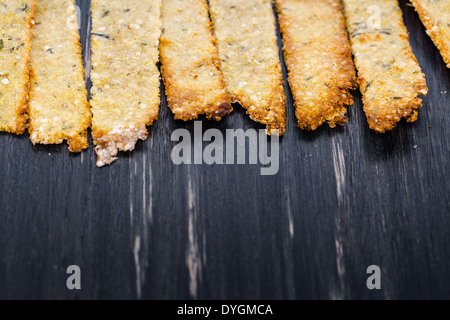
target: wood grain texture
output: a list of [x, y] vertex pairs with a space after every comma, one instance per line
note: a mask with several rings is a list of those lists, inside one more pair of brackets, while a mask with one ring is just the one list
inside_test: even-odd
[[[427, 77], [430, 94], [425, 98], [418, 122], [411, 124], [401, 123], [394, 131], [380, 136], [371, 132], [367, 126], [359, 94], [355, 93], [355, 104], [349, 108], [349, 121], [347, 127], [334, 129], [324, 127], [312, 134], [297, 129], [291, 95], [288, 89], [288, 123], [286, 135], [281, 139], [280, 172], [275, 176], [259, 176], [259, 166], [241, 165], [211, 166], [204, 165], [174, 166], [170, 157], [173, 144], [169, 138], [176, 128], [185, 128], [193, 132], [194, 123], [174, 121], [163, 94], [160, 118], [149, 130], [149, 140], [139, 143], [134, 153], [122, 155], [118, 162], [107, 168], [97, 169], [91, 140], [91, 148], [80, 155], [70, 155], [64, 146], [32, 146], [27, 136], [0, 135], [0, 193], [0, 298], [41, 298], [74, 299], [123, 298], [165, 299], [186, 298], [236, 299], [243, 298], [309, 299], [450, 298], [450, 285], [447, 280], [450, 267], [450, 195], [449, 181], [450, 74], [412, 7], [401, 1], [414, 52]], [[240, 107], [220, 123], [203, 121], [203, 129], [264, 128], [248, 119]], [[80, 265], [82, 272], [82, 291], [73, 292], [66, 289], [66, 267], [72, 264]], [[382, 290], [371, 291], [366, 288], [366, 267], [377, 263], [382, 269]], [[87, 42], [89, 2], [77, 1], [83, 12], [81, 25], [82, 43]], [[88, 66], [89, 60], [85, 45], [84, 54]]]

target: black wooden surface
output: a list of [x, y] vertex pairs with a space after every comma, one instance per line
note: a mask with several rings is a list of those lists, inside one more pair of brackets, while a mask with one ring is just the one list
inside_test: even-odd
[[[228, 299], [301, 299], [450, 298], [450, 268], [449, 111], [450, 73], [412, 8], [401, 1], [414, 52], [427, 77], [429, 91], [417, 122], [412, 124], [401, 123], [394, 131], [380, 136], [369, 131], [358, 92], [355, 104], [350, 108], [348, 126], [334, 130], [324, 127], [314, 133], [301, 132], [296, 126], [291, 96], [288, 91], [288, 128], [280, 146], [280, 170], [277, 176], [259, 176], [259, 165], [173, 165], [170, 156], [174, 143], [170, 141], [171, 133], [178, 128], [193, 130], [193, 123], [175, 122], [163, 99], [159, 120], [150, 128], [148, 141], [138, 143], [135, 152], [120, 155], [119, 161], [106, 168], [96, 169], [93, 147], [79, 155], [69, 154], [66, 146], [32, 146], [27, 136], [0, 135], [0, 298], [104, 299], [108, 298], [181, 299], [187, 298]], [[203, 121], [204, 129], [263, 128], [248, 118], [239, 106], [235, 106], [235, 112], [220, 123]], [[66, 267], [73, 264], [80, 265], [82, 273], [82, 290], [70, 292], [66, 287]], [[366, 286], [366, 268], [374, 263], [382, 268], [382, 290], [369, 291]], [[85, 52], [88, 29], [88, 0], [79, 0], [82, 9], [81, 34]]]

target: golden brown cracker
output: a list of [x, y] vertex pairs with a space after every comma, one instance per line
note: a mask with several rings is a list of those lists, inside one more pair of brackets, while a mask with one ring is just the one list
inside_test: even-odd
[[32, 34], [32, 25], [34, 17], [36, 4], [36, 0], [3, 0], [0, 6], [0, 130], [17, 134], [21, 134], [26, 130], [27, 124], [27, 102], [29, 87], [30, 57]]
[[279, 51], [276, 40], [276, 27], [271, 0], [210, 0], [210, 11], [220, 56], [222, 69], [227, 89], [232, 98], [233, 102], [238, 102], [245, 108], [251, 119], [267, 125], [267, 134], [284, 134], [286, 125], [286, 101], [279, 57]]
[[200, 114], [206, 114], [208, 119], [220, 120], [224, 116], [229, 114], [232, 110], [230, 97], [226, 91], [217, 50], [211, 30], [206, 1], [202, 0], [163, 0], [161, 12], [162, 26], [162, 32], [160, 40], [160, 47], [161, 70], [163, 75], [169, 107], [175, 115], [175, 119], [186, 120], [196, 119]]
[[441, 53], [448, 68], [450, 68], [450, 1], [440, 0], [436, 0], [432, 1], [428, 0], [410, 0], [414, 6], [427, 30], [427, 32]]
[[98, 166], [109, 164], [117, 159], [117, 151], [132, 151], [139, 139], [145, 140], [148, 135], [146, 126], [151, 125], [158, 117], [160, 99], [159, 95], [160, 75], [157, 65], [160, 30], [160, 0], [129, 0], [125, 1], [115, 0], [93, 0], [91, 9], [92, 13], [92, 67], [91, 78], [93, 83], [91, 104], [93, 116], [92, 125], [92, 134], [96, 148]]
[[417, 121], [418, 111], [422, 105], [422, 101], [418, 96], [427, 94], [427, 88], [425, 78], [409, 44], [409, 35], [403, 22], [402, 13], [397, 0], [344, 0], [345, 16], [355, 62], [358, 72], [358, 82], [363, 96], [364, 108], [370, 128], [379, 133], [383, 133], [394, 128], [399, 121], [403, 118], [410, 122]]
[[326, 121], [333, 128], [338, 124], [342, 125], [346, 124], [346, 105], [350, 105], [354, 102], [350, 90], [356, 88], [356, 75], [340, 0], [277, 0], [276, 2], [283, 39], [285, 60], [289, 74], [288, 78], [294, 100], [299, 127], [306, 130], [315, 130]]
[[31, 55], [31, 65], [32, 70], [30, 84], [29, 107], [29, 128], [30, 138], [33, 144], [59, 144], [67, 139], [70, 151], [79, 152], [88, 147], [87, 136], [87, 130], [90, 125], [91, 116], [90, 109], [87, 99], [87, 94], [84, 77], [84, 71], [78, 27], [74, 0], [44, 0], [37, 3]]

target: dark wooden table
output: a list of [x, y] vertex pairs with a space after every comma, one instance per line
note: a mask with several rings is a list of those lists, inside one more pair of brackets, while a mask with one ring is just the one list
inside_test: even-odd
[[[27, 136], [0, 135], [0, 298], [104, 299], [109, 298], [181, 299], [190, 298], [225, 299], [307, 299], [450, 298], [450, 192], [449, 188], [450, 114], [450, 73], [412, 8], [401, 1], [413, 49], [426, 75], [430, 91], [416, 124], [402, 123], [390, 133], [378, 135], [368, 129], [359, 93], [355, 92], [356, 103], [349, 109], [349, 125], [334, 130], [324, 127], [314, 133], [303, 132], [297, 128], [290, 94], [288, 90], [288, 129], [280, 144], [280, 172], [274, 176], [260, 176], [258, 165], [173, 165], [170, 155], [174, 144], [169, 139], [176, 128], [193, 129], [194, 124], [174, 121], [163, 96], [159, 121], [151, 128], [148, 140], [139, 144], [133, 153], [122, 154], [119, 161], [107, 168], [97, 169], [93, 147], [79, 155], [69, 154], [66, 146], [32, 146]], [[249, 120], [240, 106], [235, 106], [235, 112], [220, 123], [203, 121], [203, 128], [233, 129], [264, 128]], [[70, 265], [79, 265], [82, 273], [82, 290], [72, 292], [66, 288], [66, 268]], [[368, 290], [366, 268], [373, 264], [381, 267], [381, 290]], [[81, 33], [86, 58], [86, 41], [89, 30], [89, 0], [81, 0], [77, 3], [82, 8]]]

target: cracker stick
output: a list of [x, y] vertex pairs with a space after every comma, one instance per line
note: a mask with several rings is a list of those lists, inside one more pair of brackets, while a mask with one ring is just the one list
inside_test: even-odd
[[30, 140], [35, 144], [59, 144], [67, 139], [70, 151], [79, 152], [88, 147], [87, 136], [87, 130], [90, 125], [91, 114], [87, 98], [80, 41], [74, 0], [42, 0], [37, 2], [35, 22], [33, 35], [31, 57], [31, 68], [29, 104], [29, 126]]
[[32, 24], [35, 12], [36, 0], [25, 0], [21, 1], [13, 0], [3, 0], [0, 4], [0, 130], [17, 134], [21, 134], [26, 130], [27, 124], [27, 98], [29, 87], [29, 79], [30, 57], [32, 33]]
[[160, 30], [160, 0], [92, 0], [92, 65], [93, 69], [91, 76], [93, 82], [91, 103], [93, 115], [93, 124], [92, 133], [96, 149], [98, 166], [109, 164], [115, 160], [118, 151], [132, 151], [139, 139], [145, 140], [148, 135], [146, 126], [152, 124], [158, 117], [160, 99], [159, 94], [159, 82], [160, 74], [157, 67]]
[[410, 0], [414, 6], [427, 30], [427, 32], [441, 53], [448, 68], [450, 68], [450, 2], [443, 0], [438, 1], [422, 0]]
[[353, 99], [349, 89], [356, 89], [356, 75], [352, 58], [351, 51], [340, 0], [277, 0], [276, 2], [283, 39], [285, 60], [289, 73], [289, 81], [294, 99], [299, 127], [306, 130], [315, 130], [326, 121], [332, 129], [338, 124], [342, 125], [346, 124], [346, 105], [353, 104]]
[[206, 0], [162, 0], [162, 33], [160, 41], [160, 50], [161, 66], [169, 107], [175, 115], [175, 119], [186, 120], [196, 119], [200, 114], [206, 114], [208, 119], [219, 120], [232, 111], [230, 96], [226, 92], [217, 51], [211, 31]]
[[422, 105], [422, 101], [418, 96], [427, 94], [427, 88], [425, 78], [410, 46], [408, 33], [402, 18], [402, 13], [397, 0], [344, 0], [345, 14], [353, 52], [358, 73], [358, 82], [363, 96], [364, 108], [370, 128], [379, 133], [383, 133], [394, 128], [399, 121], [403, 118], [410, 122], [417, 121], [418, 111]]
[[286, 123], [286, 105], [279, 56], [279, 51], [276, 41], [276, 31], [275, 20], [270, 0], [210, 0], [210, 10], [217, 42], [223, 72], [227, 89], [231, 95], [233, 102], [238, 102], [246, 109], [251, 119], [267, 125], [267, 134], [284, 134]]

